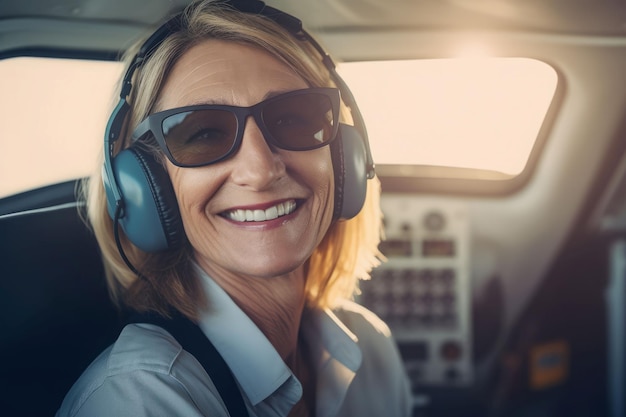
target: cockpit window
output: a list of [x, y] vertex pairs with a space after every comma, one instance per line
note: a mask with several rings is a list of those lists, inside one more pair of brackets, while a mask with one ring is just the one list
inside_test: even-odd
[[[547, 64], [538, 60], [522, 58], [473, 58], [433, 59], [342, 63], [338, 69], [352, 90], [367, 125], [372, 151], [379, 173], [417, 173], [427, 176], [477, 175], [491, 179], [509, 179], [518, 175], [524, 170], [556, 91], [558, 78], [555, 70]], [[432, 169], [412, 169], [428, 166]]]
[[[558, 78], [555, 70], [544, 62], [523, 58], [459, 58], [341, 63], [339, 69], [355, 96], [368, 128], [372, 151], [379, 175], [439, 178], [473, 176], [477, 179], [511, 179], [524, 170], [555, 93]], [[0, 60], [0, 113], [3, 119], [0, 128], [0, 197], [53, 183], [87, 176], [94, 167], [94, 160], [100, 151], [106, 122], [115, 101], [122, 65], [118, 62], [28, 57]]]
[[103, 134], [106, 122], [115, 100], [114, 86], [118, 83], [123, 65], [117, 62], [25, 57], [0, 60], [0, 90], [2, 94], [0, 101], [0, 170], [0, 197], [41, 186], [87, 176], [93, 171], [95, 160], [103, 142]]

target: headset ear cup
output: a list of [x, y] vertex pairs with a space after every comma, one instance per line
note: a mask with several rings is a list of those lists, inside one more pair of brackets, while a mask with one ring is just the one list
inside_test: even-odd
[[[146, 252], [156, 252], [179, 248], [184, 241], [185, 235], [176, 198], [169, 176], [159, 161], [149, 152], [137, 147], [131, 147], [119, 153], [112, 161], [112, 166], [124, 203], [124, 216], [120, 219], [120, 223], [126, 235], [131, 242], [140, 249]], [[109, 201], [109, 212], [111, 215], [111, 205]], [[109, 189], [107, 195], [109, 199]]]
[[355, 127], [340, 123], [338, 137], [331, 145], [331, 149], [335, 179], [335, 198], [334, 219], [349, 219], [357, 215], [363, 207], [367, 191], [367, 164], [366, 151], [362, 137]]

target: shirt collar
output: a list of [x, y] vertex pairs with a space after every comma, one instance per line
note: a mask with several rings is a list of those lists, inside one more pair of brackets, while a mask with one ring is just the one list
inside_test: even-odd
[[348, 389], [354, 377], [362, 362], [362, 353], [358, 345], [358, 339], [336, 316], [332, 311], [304, 311], [302, 330], [311, 350], [317, 371], [316, 404], [316, 415], [320, 417], [335, 416], [342, 404], [347, 394]]
[[243, 390], [252, 404], [256, 405], [277, 390], [291, 377], [292, 373], [273, 346], [261, 331], [252, 321], [234, 302], [230, 297], [217, 283], [197, 266], [211, 310], [200, 312], [199, 326], [212, 343], [228, 365]]
[[[199, 326], [212, 343], [228, 365], [251, 404], [256, 406], [280, 390], [288, 411], [302, 397], [302, 387], [289, 368], [266, 337], [247, 315], [241, 310], [221, 287], [197, 265], [196, 266], [211, 309], [200, 312]], [[304, 310], [301, 327], [304, 337], [311, 350], [317, 374], [317, 415], [322, 416], [330, 416], [335, 414], [343, 402], [349, 386], [361, 364], [362, 356], [357, 337], [329, 310]], [[271, 402], [276, 404], [274, 397]]]

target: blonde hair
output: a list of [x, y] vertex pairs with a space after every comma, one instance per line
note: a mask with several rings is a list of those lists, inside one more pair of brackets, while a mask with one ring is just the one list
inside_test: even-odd
[[[312, 87], [335, 86], [317, 51], [307, 42], [298, 41], [284, 29], [265, 17], [235, 11], [218, 2], [204, 0], [194, 3], [185, 10], [182, 28], [165, 39], [143, 65], [134, 72], [132, 90], [128, 99], [131, 108], [126, 118], [124, 132], [117, 142], [115, 152], [130, 146], [130, 133], [135, 126], [155, 109], [163, 83], [178, 58], [194, 45], [207, 39], [218, 39], [252, 45], [263, 49], [293, 69]], [[192, 267], [192, 251], [188, 241], [179, 249], [156, 254], [143, 252], [131, 243], [120, 228], [119, 237], [125, 254], [140, 273], [141, 277], [131, 270], [120, 255], [115, 239], [113, 222], [108, 213], [101, 169], [103, 157], [97, 171], [86, 183], [87, 214], [101, 249], [110, 293], [118, 305], [139, 311], [153, 311], [166, 316], [177, 310], [190, 318], [195, 318], [198, 306], [206, 303]], [[375, 179], [369, 181], [365, 205], [359, 214], [351, 220], [333, 222], [322, 241], [307, 262], [307, 299], [310, 306], [321, 308], [334, 307], [340, 300], [352, 298], [358, 289], [358, 278], [369, 278], [369, 271], [379, 263], [378, 245], [380, 240], [382, 217], [379, 205], [380, 183]], [[129, 51], [126, 61], [128, 67], [141, 42]], [[161, 158], [161, 152], [154, 148]]]

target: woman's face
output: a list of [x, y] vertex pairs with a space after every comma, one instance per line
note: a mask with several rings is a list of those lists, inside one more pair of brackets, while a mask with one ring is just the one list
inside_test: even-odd
[[[167, 161], [167, 167], [177, 198], [186, 234], [193, 247], [197, 262], [216, 279], [226, 279], [230, 276], [273, 277], [293, 271], [306, 261], [325, 234], [332, 220], [334, 187], [330, 150], [328, 146], [309, 151], [289, 151], [271, 148], [266, 142], [253, 118], [248, 117], [241, 146], [237, 153], [229, 159], [200, 168], [180, 168]], [[250, 106], [278, 93], [307, 88], [307, 83], [288, 67], [261, 49], [224, 41], [208, 40], [193, 47], [180, 58], [169, 75], [159, 97], [158, 110], [205, 103]], [[241, 216], [250, 210], [255, 220], [243, 221]]]

